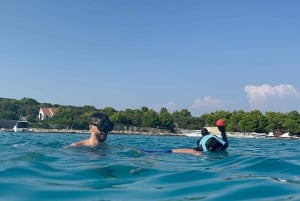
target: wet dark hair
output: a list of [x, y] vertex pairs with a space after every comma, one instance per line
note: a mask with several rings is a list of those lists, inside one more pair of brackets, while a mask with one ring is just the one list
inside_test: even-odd
[[202, 128], [201, 131], [202, 136], [207, 135], [209, 134], [208, 130], [206, 128]]
[[111, 122], [107, 115], [104, 114], [99, 112], [95, 112], [91, 115], [90, 124], [97, 126], [97, 127], [100, 132], [104, 132], [107, 133], [113, 130], [114, 126], [113, 122]]

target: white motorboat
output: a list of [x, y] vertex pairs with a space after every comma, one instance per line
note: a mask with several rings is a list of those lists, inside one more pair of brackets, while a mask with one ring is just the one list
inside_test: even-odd
[[298, 139], [298, 137], [296, 136], [291, 135], [289, 132], [285, 132], [287, 133], [283, 133], [280, 137], [280, 138], [291, 139]]
[[268, 138], [277, 138], [279, 136], [275, 136], [273, 132], [269, 132], [266, 136]]
[[14, 132], [28, 132], [29, 130], [29, 123], [26, 121], [17, 121], [13, 128]]
[[268, 135], [266, 133], [262, 133], [252, 132], [251, 135], [255, 137], [253, 138], [264, 138]]

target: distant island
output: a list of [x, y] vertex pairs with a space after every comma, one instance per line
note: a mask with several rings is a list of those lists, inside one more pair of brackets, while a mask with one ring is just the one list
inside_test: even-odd
[[[192, 116], [190, 110], [184, 109], [170, 113], [164, 106], [159, 112], [145, 106], [140, 109], [126, 109], [122, 111], [118, 111], [111, 107], [107, 107], [100, 109], [87, 105], [82, 107], [47, 103], [40, 103], [34, 99], [30, 98], [23, 98], [19, 100], [6, 98], [0, 98], [0, 129], [12, 129], [11, 125], [8, 126], [7, 121], [25, 120], [29, 122], [31, 129], [68, 130], [88, 130], [89, 117], [92, 112], [99, 111], [105, 113], [114, 122], [115, 126], [114, 131], [122, 132], [145, 133], [159, 133], [180, 134], [182, 130], [197, 130], [203, 127], [214, 127], [217, 119], [221, 118], [225, 121], [227, 132], [234, 132], [248, 133], [255, 132], [259, 133], [278, 132], [284, 132], [288, 131], [292, 134], [300, 134], [300, 114], [296, 111], [292, 111], [287, 113], [275, 112], [266, 112], [264, 115], [260, 110], [255, 110], [247, 112], [242, 110], [234, 111], [226, 111], [220, 110], [202, 115], [198, 117]], [[43, 119], [40, 118], [40, 112], [42, 108], [55, 108], [56, 112], [53, 116]]]

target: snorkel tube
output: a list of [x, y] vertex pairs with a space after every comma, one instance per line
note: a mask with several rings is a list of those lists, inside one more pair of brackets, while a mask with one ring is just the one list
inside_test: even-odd
[[218, 119], [216, 122], [216, 126], [219, 127], [220, 126], [224, 126], [224, 123], [222, 119]]
[[223, 121], [221, 118], [216, 121], [216, 125], [218, 128], [218, 129], [221, 133], [222, 139], [225, 143], [223, 149], [226, 149], [228, 146], [228, 140], [227, 138], [225, 126]]

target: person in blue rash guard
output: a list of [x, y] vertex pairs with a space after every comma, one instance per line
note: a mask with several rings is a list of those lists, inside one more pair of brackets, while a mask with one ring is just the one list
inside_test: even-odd
[[201, 138], [197, 140], [197, 147], [193, 148], [172, 149], [172, 153], [184, 153], [188, 154], [201, 155], [203, 151], [204, 152], [208, 152], [206, 151], [212, 152], [216, 152], [225, 150], [228, 146], [228, 141], [225, 128], [224, 123], [222, 119], [219, 119], [216, 123], [218, 129], [221, 133], [222, 139], [214, 135], [210, 134], [206, 128], [202, 128], [201, 132], [202, 136]]

